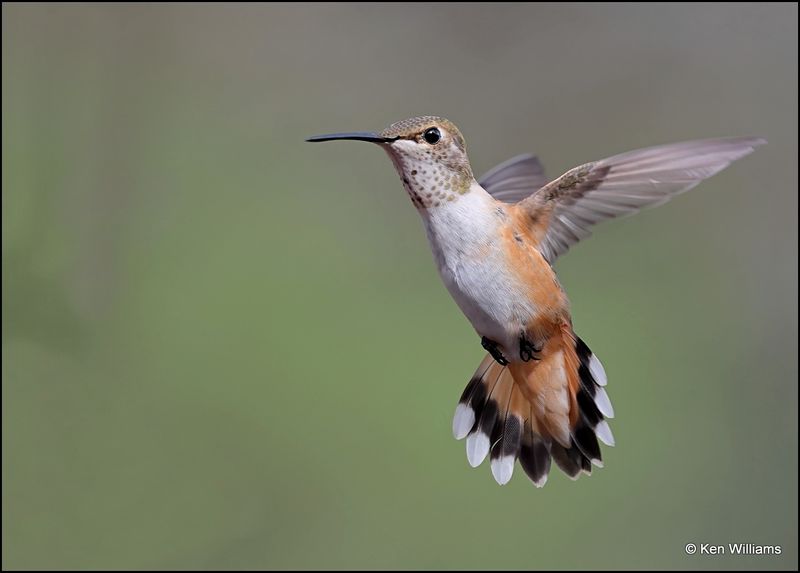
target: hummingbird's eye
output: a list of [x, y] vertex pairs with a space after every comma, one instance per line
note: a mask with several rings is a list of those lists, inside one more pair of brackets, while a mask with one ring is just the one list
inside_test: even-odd
[[428, 129], [424, 132], [423, 136], [426, 142], [432, 145], [438, 143], [441, 138], [441, 134], [438, 128], [433, 127]]

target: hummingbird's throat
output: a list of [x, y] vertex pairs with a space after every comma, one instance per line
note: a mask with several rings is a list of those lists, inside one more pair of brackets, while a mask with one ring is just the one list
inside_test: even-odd
[[431, 162], [417, 161], [390, 153], [392, 161], [412, 202], [417, 209], [427, 209], [439, 207], [456, 200], [461, 196], [469, 192], [473, 178], [468, 166], [464, 169], [458, 168], [454, 169], [449, 166]]

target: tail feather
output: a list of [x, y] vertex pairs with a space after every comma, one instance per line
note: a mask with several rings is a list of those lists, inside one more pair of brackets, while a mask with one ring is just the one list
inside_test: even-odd
[[583, 457], [575, 447], [567, 448], [554, 441], [551, 445], [550, 452], [557, 466], [570, 478], [574, 480], [579, 477], [584, 465], [582, 461]]
[[520, 452], [524, 420], [519, 414], [527, 406], [526, 401], [515, 384], [511, 383], [508, 403], [505, 413], [495, 426], [491, 439], [493, 445], [491, 451], [491, 470], [496, 481], [501, 485], [508, 483], [512, 477], [514, 466]]
[[[482, 436], [478, 442], [484, 445], [489, 445], [489, 449], [481, 450], [482, 456], [479, 463], [491, 452], [493, 475], [500, 484], [507, 469], [501, 470], [499, 458], [502, 452], [503, 442], [506, 435], [507, 419], [514, 387], [513, 382], [509, 383], [505, 369], [501, 367], [487, 404], [481, 416], [481, 422], [477, 430]], [[513, 459], [511, 464], [513, 469]], [[504, 468], [508, 464], [503, 464]]]
[[458, 439], [466, 438], [466, 451], [469, 464], [476, 468], [489, 455], [493, 477], [501, 485], [510, 482], [517, 459], [525, 473], [536, 487], [542, 487], [547, 482], [552, 460], [570, 479], [577, 479], [582, 473], [590, 475], [594, 466], [603, 467], [600, 442], [613, 447], [614, 439], [606, 419], [613, 417], [613, 409], [605, 391], [606, 375], [601, 363], [582, 340], [572, 334], [570, 328], [569, 335], [555, 341], [548, 356], [537, 362], [513, 363], [508, 367], [500, 365], [487, 353], [462, 394], [453, 421], [453, 434]]
[[599, 467], [602, 467], [602, 457], [599, 444], [596, 435], [592, 428], [584, 424], [582, 424], [573, 431], [572, 439], [574, 444], [584, 457]]
[[534, 426], [533, 409], [529, 407], [529, 416], [525, 424], [525, 430], [519, 457], [520, 464], [526, 474], [536, 487], [543, 487], [547, 480], [551, 465], [550, 440], [543, 437], [534, 431]]
[[462, 439], [472, 432], [480, 416], [480, 412], [486, 400], [486, 388], [483, 383], [483, 378], [494, 362], [491, 356], [487, 354], [464, 390], [460, 399], [453, 421], [453, 431], [454, 437], [458, 440]]
[[478, 369], [473, 379], [477, 379], [475, 388], [469, 400], [469, 407], [474, 415], [474, 422], [467, 437], [466, 446], [468, 461], [473, 468], [481, 464], [488, 454], [491, 446], [490, 439], [499, 413], [497, 397], [494, 393], [504, 372], [504, 368], [487, 355], [484, 361], [489, 360], [491, 365], [484, 370]]

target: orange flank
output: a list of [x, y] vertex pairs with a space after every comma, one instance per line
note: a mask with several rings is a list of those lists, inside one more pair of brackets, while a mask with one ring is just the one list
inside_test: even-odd
[[[568, 320], [568, 300], [557, 279], [555, 272], [537, 248], [537, 237], [543, 234], [541, 230], [521, 208], [513, 205], [506, 207], [506, 211], [510, 216], [507, 223], [501, 231], [502, 243], [508, 259], [511, 271], [519, 277], [519, 281], [527, 287], [527, 296], [537, 310], [538, 316], [534, 318], [534, 323], [529, 325], [530, 333], [538, 344], [540, 337], [548, 338], [552, 334], [558, 324], [564, 319]], [[547, 320], [552, 324], [544, 324]]]

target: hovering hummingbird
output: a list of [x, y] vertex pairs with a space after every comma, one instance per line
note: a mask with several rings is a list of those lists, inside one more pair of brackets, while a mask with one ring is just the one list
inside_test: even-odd
[[568, 301], [552, 267], [557, 258], [590, 233], [589, 228], [596, 223], [664, 203], [750, 153], [766, 140], [752, 137], [701, 140], [640, 149], [576, 167], [548, 183], [538, 158], [522, 154], [495, 167], [478, 180], [474, 179], [462, 134], [452, 122], [436, 116], [420, 116], [395, 123], [379, 133], [365, 132], [339, 133], [312, 137], [306, 141], [357, 140], [376, 143], [388, 153], [414, 206], [421, 215], [440, 276], [452, 297], [474, 327], [487, 353], [461, 395], [453, 420], [454, 438], [465, 439], [468, 463], [475, 468], [490, 454], [493, 478], [502, 486], [511, 479], [516, 459], [537, 488], [546, 483], [552, 460], [573, 480], [603, 463], [599, 441], [611, 447], [615, 441], [607, 420], [615, 415], [606, 390], [607, 379], [603, 364], [574, 332]]

